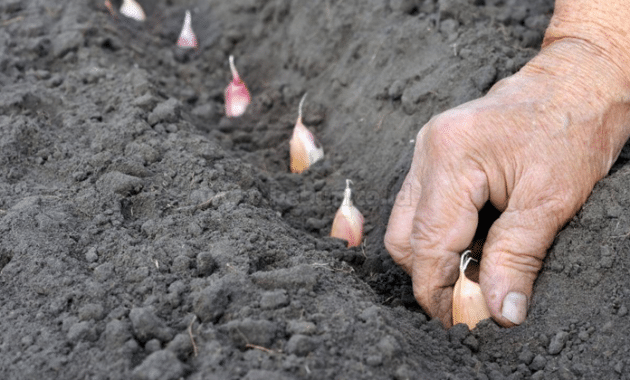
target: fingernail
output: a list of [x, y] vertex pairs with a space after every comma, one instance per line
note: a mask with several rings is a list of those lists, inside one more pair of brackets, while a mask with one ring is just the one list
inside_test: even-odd
[[526, 319], [527, 309], [527, 298], [524, 293], [516, 292], [509, 292], [505, 297], [503, 301], [502, 312], [502, 316], [507, 319], [511, 322], [517, 325], [521, 324]]

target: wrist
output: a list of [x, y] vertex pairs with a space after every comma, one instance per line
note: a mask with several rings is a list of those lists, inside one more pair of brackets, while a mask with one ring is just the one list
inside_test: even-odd
[[544, 45], [540, 53], [529, 62], [521, 71], [525, 74], [543, 73], [562, 82], [560, 86], [573, 93], [590, 94], [605, 104], [618, 103], [630, 103], [630, 68], [622, 67], [627, 61], [618, 54], [603, 49], [587, 40], [574, 37], [563, 37], [549, 42]]
[[[598, 157], [592, 171], [597, 179], [601, 179], [609, 170], [624, 144], [630, 136], [630, 124], [626, 123], [630, 116], [630, 86], [627, 74], [617, 66], [619, 61], [603, 53], [600, 48], [582, 39], [566, 37], [547, 44], [517, 75], [530, 81], [530, 91], [537, 96], [538, 101], [558, 111], [555, 120], [547, 120], [545, 124], [552, 135], [560, 135], [583, 147], [583, 151]], [[545, 89], [540, 92], [535, 89]]]
[[564, 45], [568, 41], [591, 61], [601, 61], [591, 63], [596, 68], [602, 69], [623, 86], [625, 91], [630, 92], [630, 68], [627, 64], [630, 60], [630, 25], [627, 21], [630, 17], [630, 7], [628, 7], [627, 0], [556, 0], [554, 14], [546, 31], [542, 46], [542, 52], [559, 44]]

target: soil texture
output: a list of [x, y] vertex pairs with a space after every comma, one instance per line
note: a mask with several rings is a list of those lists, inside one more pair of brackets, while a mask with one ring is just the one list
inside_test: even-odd
[[[143, 24], [107, 10], [102, 0], [0, 0], [0, 339], [0, 375], [1, 379], [136, 379], [141, 380], [212, 379], [629, 379], [630, 283], [628, 279], [630, 236], [630, 150], [624, 151], [609, 176], [600, 182], [581, 211], [557, 237], [536, 283], [528, 319], [522, 326], [506, 329], [486, 320], [471, 332], [463, 324], [445, 331], [437, 320], [429, 320], [413, 299], [410, 279], [392, 262], [382, 242], [392, 203], [410, 164], [416, 134], [431, 116], [484, 94], [495, 82], [514, 73], [536, 54], [554, 7], [551, 0], [174, 0], [140, 1], [148, 16]], [[303, 120], [323, 145], [326, 157], [301, 175], [289, 172], [289, 142], [302, 94], [307, 93]], [[348, 249], [343, 241], [328, 237], [334, 213], [340, 204], [347, 178], [353, 181], [354, 202], [366, 218], [364, 244]], [[241, 118], [225, 118], [223, 92], [230, 79], [229, 54], [252, 94], [252, 103]], [[175, 46], [186, 10], [190, 10], [200, 48], [184, 51]]]

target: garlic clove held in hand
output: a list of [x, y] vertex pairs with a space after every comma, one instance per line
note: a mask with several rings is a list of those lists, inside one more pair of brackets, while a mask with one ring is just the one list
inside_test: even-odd
[[468, 325], [469, 329], [473, 329], [480, 321], [491, 317], [486, 301], [483, 295], [479, 284], [474, 282], [466, 277], [465, 272], [468, 265], [473, 258], [469, 257], [470, 251], [465, 251], [460, 258], [459, 277], [455, 285], [453, 292], [452, 311], [453, 321], [453, 325], [464, 323]]
[[348, 247], [352, 247], [359, 246], [362, 239], [364, 218], [358, 209], [353, 204], [351, 198], [350, 179], [346, 180], [346, 188], [344, 192], [344, 198], [342, 204], [336, 213], [333, 223], [330, 236], [345, 240], [348, 242]]
[[140, 22], [145, 21], [146, 17], [145, 13], [141, 5], [134, 0], [123, 0], [123, 2], [120, 9], [120, 13], [125, 16], [133, 19]]
[[323, 148], [317, 144], [316, 140], [312, 132], [305, 127], [302, 121], [302, 107], [307, 94], [305, 94], [301, 100], [299, 106], [299, 112], [297, 121], [293, 131], [292, 137], [290, 141], [290, 168], [292, 173], [301, 173], [310, 167], [314, 163], [323, 158], [324, 154]]
[[230, 67], [233, 79], [225, 90], [225, 113], [227, 117], [239, 117], [244, 113], [251, 101], [250, 94], [245, 84], [240, 77], [234, 64], [234, 57], [230, 54], [229, 59]]
[[185, 18], [184, 23], [177, 42], [177, 46], [184, 49], [194, 48], [196, 49], [198, 45], [196, 36], [192, 28], [191, 19], [191, 14], [188, 9], [185, 14]]

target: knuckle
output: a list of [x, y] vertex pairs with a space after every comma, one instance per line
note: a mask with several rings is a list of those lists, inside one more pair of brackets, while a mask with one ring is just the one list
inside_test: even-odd
[[471, 133], [474, 129], [476, 116], [474, 111], [466, 110], [458, 110], [456, 109], [445, 112], [434, 117], [427, 126], [423, 136], [426, 140], [426, 144], [432, 149], [434, 154], [440, 156], [459, 157], [466, 152], [465, 145], [471, 141]]
[[568, 186], [562, 183], [557, 183], [551, 178], [548, 183], [547, 195], [544, 200], [540, 205], [541, 213], [549, 218], [549, 222], [558, 226], [562, 225], [578, 211], [579, 207], [584, 203], [585, 198], [577, 186]]
[[475, 114], [473, 111], [461, 109], [462, 110], [454, 109], [442, 113], [436, 116], [431, 124], [431, 131], [434, 132], [433, 136], [438, 137], [438, 136], [442, 137], [445, 141], [449, 142], [452, 140], [456, 141], [465, 135], [470, 128], [475, 125]]
[[544, 214], [548, 216], [547, 222], [544, 224], [548, 226], [549, 230], [553, 230], [555, 235], [558, 231], [577, 211], [579, 207], [578, 203], [576, 201], [576, 195], [571, 191], [563, 192], [561, 192], [545, 202], [541, 207], [544, 208]]

